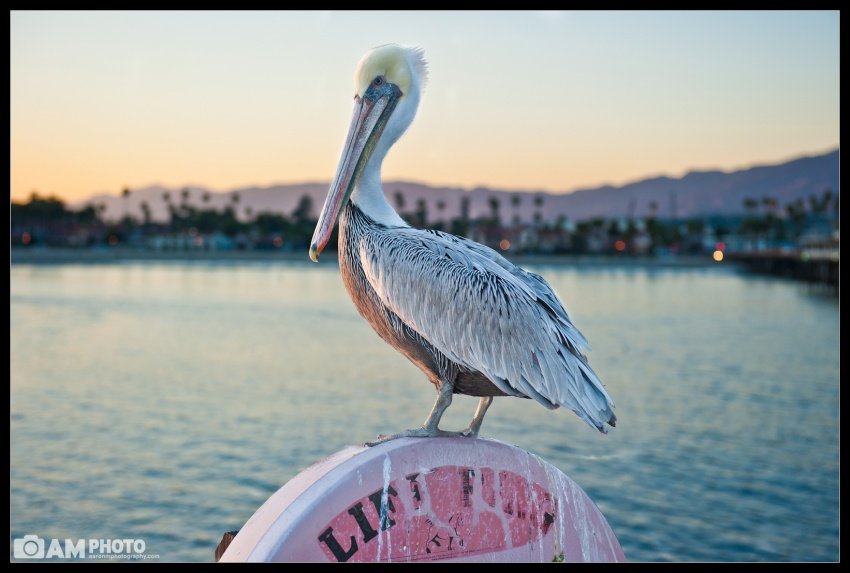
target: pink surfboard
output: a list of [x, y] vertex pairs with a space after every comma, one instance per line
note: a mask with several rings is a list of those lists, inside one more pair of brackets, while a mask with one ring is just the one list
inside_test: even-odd
[[605, 562], [626, 561], [619, 543], [600, 510], [575, 482], [555, 467], [531, 453], [493, 439], [445, 438], [401, 438], [372, 447], [349, 447], [307, 468], [274, 493], [245, 524], [220, 558], [222, 562], [357, 562], [460, 561], [491, 562]]

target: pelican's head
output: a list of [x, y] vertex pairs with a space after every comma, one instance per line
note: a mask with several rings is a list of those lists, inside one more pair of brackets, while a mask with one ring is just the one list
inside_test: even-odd
[[421, 50], [391, 44], [378, 47], [367, 53], [358, 63], [354, 78], [354, 112], [335, 177], [330, 188], [311, 241], [309, 256], [315, 262], [329, 239], [335, 222], [358, 183], [359, 178], [370, 161], [380, 164], [389, 148], [403, 133], [413, 120], [427, 75], [426, 64]]

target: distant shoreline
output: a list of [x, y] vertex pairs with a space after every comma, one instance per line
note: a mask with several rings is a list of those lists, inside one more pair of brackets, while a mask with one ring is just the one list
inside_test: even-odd
[[[126, 248], [90, 248], [84, 249], [41, 247], [12, 247], [10, 251], [10, 265], [100, 264], [135, 262], [276, 262], [312, 264], [306, 253], [247, 250], [180, 252], [165, 252]], [[641, 257], [625, 256], [524, 254], [513, 256], [507, 253], [506, 258], [519, 265], [617, 266], [628, 267], [689, 268], [713, 267], [717, 265], [709, 257], [691, 256]], [[328, 251], [321, 257], [320, 264], [337, 264], [336, 251]]]

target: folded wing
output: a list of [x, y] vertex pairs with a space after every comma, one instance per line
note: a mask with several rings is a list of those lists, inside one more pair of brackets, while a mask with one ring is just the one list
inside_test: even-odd
[[592, 426], [605, 433], [604, 423], [614, 423], [613, 405], [601, 382], [589, 365], [585, 353], [589, 348], [586, 340], [572, 323], [560, 300], [543, 278], [515, 266], [493, 250], [474, 242], [445, 233], [407, 228], [394, 228], [389, 232], [365, 234], [361, 240], [359, 254], [366, 277], [384, 305], [447, 357], [465, 367], [482, 373], [507, 394], [532, 398], [548, 408], [567, 407]]

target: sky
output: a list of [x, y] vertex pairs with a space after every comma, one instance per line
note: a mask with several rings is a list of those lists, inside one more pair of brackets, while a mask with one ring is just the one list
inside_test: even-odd
[[839, 146], [839, 11], [521, 12], [326, 12], [211, 12], [11, 11], [10, 16], [10, 193], [13, 200], [25, 199], [34, 191], [71, 201], [156, 184], [177, 187], [196, 185], [219, 191], [245, 186], [327, 181], [333, 176], [352, 110], [354, 66], [373, 47], [390, 42], [423, 47], [431, 75], [415, 122], [384, 160], [383, 178], [453, 186], [562, 192], [605, 184], [621, 184], [654, 175], [680, 176], [692, 169], [733, 169], [829, 151]]

